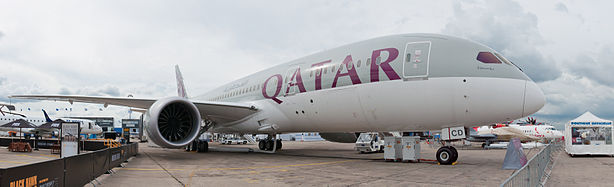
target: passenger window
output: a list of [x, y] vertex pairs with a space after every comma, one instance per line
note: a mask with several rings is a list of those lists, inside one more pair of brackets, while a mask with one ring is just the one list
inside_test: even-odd
[[314, 70], [310, 71], [310, 77], [314, 76], [313, 75], [313, 71]]
[[323, 69], [323, 73], [326, 74], [327, 72], [327, 67], [324, 67]]
[[479, 52], [478, 56], [475, 58], [479, 61], [483, 63], [496, 64], [500, 64], [502, 63], [496, 56], [489, 52]]
[[332, 66], [331, 68], [331, 72], [335, 72], [336, 66]]
[[357, 65], [357, 67], [360, 67], [361, 65], [361, 60], [358, 60]]
[[377, 57], [376, 60], [376, 65], [380, 65], [381, 61], [381, 57]]
[[368, 66], [371, 65], [371, 59], [369, 58], [368, 57], [366, 62]]
[[406, 58], [406, 62], [410, 62], [411, 61], [411, 57], [410, 59], [411, 55], [410, 53], [407, 53]]
[[341, 64], [339, 68], [339, 71], [342, 71], [343, 69], [343, 64]]

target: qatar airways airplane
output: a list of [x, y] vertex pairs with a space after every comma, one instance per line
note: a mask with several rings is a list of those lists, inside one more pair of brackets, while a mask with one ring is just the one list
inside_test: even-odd
[[[180, 71], [176, 68], [179, 96], [155, 99], [53, 95], [16, 95], [11, 98], [51, 100], [60, 100], [72, 102], [101, 103], [105, 105], [117, 105], [146, 109], [145, 119], [146, 131], [151, 141], [162, 147], [171, 148], [182, 148], [191, 143], [203, 151], [208, 150], [206, 142], [193, 143], [200, 133], [207, 131], [224, 133], [269, 134], [268, 138], [259, 142], [259, 148], [269, 153], [281, 148], [281, 142], [272, 140], [279, 133], [301, 132], [340, 133], [445, 130], [447, 141], [466, 137], [467, 127], [480, 126], [524, 117], [539, 111], [545, 103], [544, 95], [537, 85], [514, 64], [489, 47], [469, 40], [439, 34], [403, 34], [376, 38], [347, 45], [324, 51], [278, 65], [231, 82], [209, 92], [195, 97], [187, 97]], [[442, 146], [435, 155], [441, 164], [452, 164], [459, 155], [453, 146]]]

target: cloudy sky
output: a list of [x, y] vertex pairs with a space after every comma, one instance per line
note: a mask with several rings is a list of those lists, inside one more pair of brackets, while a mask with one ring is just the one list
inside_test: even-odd
[[0, 4], [0, 102], [17, 102], [18, 109], [31, 116], [40, 116], [40, 108], [50, 110], [54, 116], [82, 115], [113, 116], [119, 119], [129, 116], [126, 108], [116, 107], [104, 108], [100, 105], [70, 104], [63, 102], [38, 102], [9, 100], [6, 96], [16, 94], [67, 94], [124, 97], [131, 94], [137, 97], [155, 98], [176, 95], [173, 65], [180, 64], [189, 93], [201, 93], [248, 74], [313, 53], [345, 44], [381, 36], [402, 33], [440, 33], [466, 38], [486, 44], [505, 55], [521, 67], [543, 90], [547, 98], [547, 105], [534, 116], [541, 120], [560, 125], [588, 110], [606, 119], [614, 119], [614, 61], [614, 24], [610, 21], [614, 14], [610, 9], [614, 4], [610, 1], [485, 1], [480, 0], [460, 1], [286, 1], [146, 1], [5, 1]]

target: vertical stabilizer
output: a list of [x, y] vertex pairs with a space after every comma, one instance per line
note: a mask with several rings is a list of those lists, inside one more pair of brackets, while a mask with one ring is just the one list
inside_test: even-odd
[[179, 69], [179, 67], [177, 64], [175, 67], [176, 73], [177, 89], [179, 98], [180, 97], [186, 98], [188, 97], [185, 88], [182, 75]]
[[50, 122], [54, 121], [50, 119], [50, 118], [44, 109], [42, 109], [42, 110], [44, 114], [44, 116], [46, 120], [46, 122]]

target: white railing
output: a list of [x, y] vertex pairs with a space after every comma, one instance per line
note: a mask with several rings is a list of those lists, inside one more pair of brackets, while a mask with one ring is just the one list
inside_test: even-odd
[[560, 143], [551, 143], [543, 149], [527, 162], [527, 164], [518, 170], [511, 176], [500, 185], [502, 187], [515, 187], [520, 186], [525, 187], [529, 187], [544, 186], [541, 182], [544, 177], [547, 177], [546, 170], [553, 160], [553, 154], [560, 149]]

